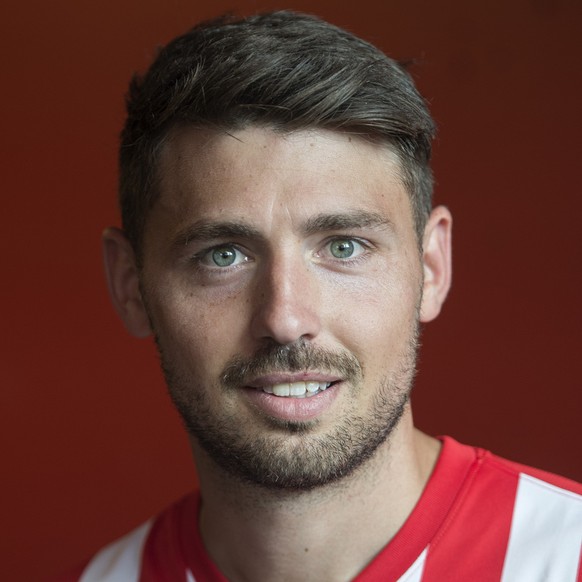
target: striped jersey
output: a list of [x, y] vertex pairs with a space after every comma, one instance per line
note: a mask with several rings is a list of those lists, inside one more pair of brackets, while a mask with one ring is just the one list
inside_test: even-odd
[[[582, 529], [582, 486], [566, 479], [505, 460], [481, 449], [463, 445], [445, 436], [440, 457], [419, 501], [399, 532], [354, 580], [362, 582], [582, 582], [581, 561]], [[101, 550], [79, 571], [61, 582], [228, 582], [206, 552], [198, 531], [199, 494], [191, 493], [124, 537]]]

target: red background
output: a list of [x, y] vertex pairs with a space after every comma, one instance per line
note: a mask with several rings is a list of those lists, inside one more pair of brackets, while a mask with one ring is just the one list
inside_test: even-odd
[[35, 581], [73, 565], [104, 543], [125, 532], [192, 486], [195, 476], [180, 423], [167, 400], [152, 344], [128, 338], [109, 305], [101, 270], [99, 238], [102, 226], [117, 223], [115, 196], [117, 135], [123, 120], [122, 98], [130, 74], [150, 62], [154, 48], [201, 19], [232, 9], [243, 13], [285, 7], [316, 13], [371, 40], [393, 56], [420, 60], [414, 72], [441, 128], [435, 153], [438, 201], [448, 204], [455, 217], [455, 273], [453, 290], [441, 318], [427, 327], [414, 401], [417, 424], [429, 433], [446, 433], [516, 460], [582, 480], [579, 438], [582, 383], [579, 378], [581, 309], [580, 176], [582, 13], [578, 0], [498, 0], [491, 2], [409, 0], [361, 1], [340, 6], [336, 0], [243, 1], [129, 0], [27, 0], [4, 0], [1, 13], [2, 223], [2, 324], [3, 384], [0, 401], [2, 454], [2, 518], [0, 579]]

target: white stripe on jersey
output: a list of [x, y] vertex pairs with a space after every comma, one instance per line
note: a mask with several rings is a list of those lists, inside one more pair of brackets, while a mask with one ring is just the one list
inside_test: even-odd
[[425, 562], [428, 551], [428, 546], [419, 556], [413, 564], [407, 571], [404, 575], [399, 578], [397, 582], [421, 582]]
[[187, 582], [196, 582], [196, 581], [191, 571], [188, 569], [187, 571], [186, 569], [186, 574]]
[[91, 561], [85, 569], [78, 582], [138, 582], [140, 573], [143, 548], [146, 538], [153, 522], [150, 520], [120, 539], [103, 548]]
[[510, 537], [502, 574], [502, 582], [575, 582], [579, 563], [582, 540], [582, 496], [565, 490], [524, 474], [520, 474], [510, 533]]

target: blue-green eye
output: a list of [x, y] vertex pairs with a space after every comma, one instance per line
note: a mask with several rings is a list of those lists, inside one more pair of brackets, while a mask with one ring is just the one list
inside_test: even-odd
[[236, 249], [229, 246], [220, 247], [213, 249], [211, 255], [212, 261], [216, 266], [221, 267], [226, 267], [230, 266], [234, 264], [237, 258], [236, 253]]
[[340, 239], [330, 242], [330, 251], [332, 255], [336, 258], [341, 259], [346, 259], [352, 257], [356, 249], [355, 245], [353, 240], [347, 239]]
[[231, 244], [226, 244], [224, 245], [218, 246], [202, 252], [198, 256], [198, 260], [201, 264], [211, 268], [220, 268], [222, 269], [236, 266], [249, 260], [249, 257], [240, 249], [236, 246]]

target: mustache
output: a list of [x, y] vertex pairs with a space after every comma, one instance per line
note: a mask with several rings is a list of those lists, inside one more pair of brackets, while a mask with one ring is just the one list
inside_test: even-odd
[[227, 363], [221, 376], [222, 384], [228, 388], [236, 388], [247, 384], [258, 376], [279, 372], [294, 372], [315, 371], [337, 375], [347, 381], [354, 382], [362, 378], [362, 367], [358, 359], [348, 351], [333, 351], [320, 347], [314, 346], [305, 340], [299, 340], [292, 344], [282, 345], [273, 343], [262, 347], [252, 356], [247, 358], [236, 356]]

